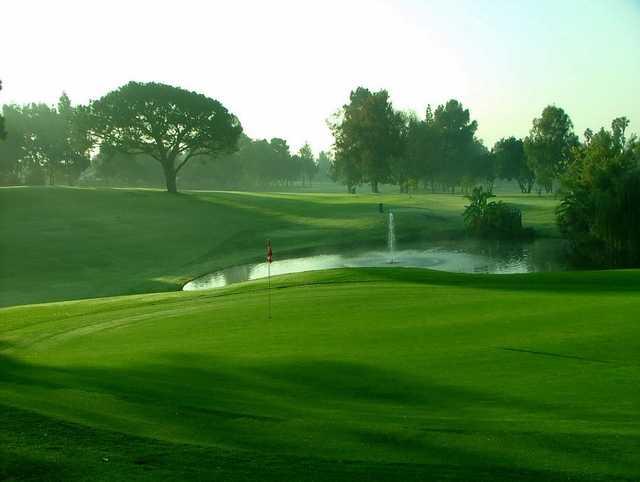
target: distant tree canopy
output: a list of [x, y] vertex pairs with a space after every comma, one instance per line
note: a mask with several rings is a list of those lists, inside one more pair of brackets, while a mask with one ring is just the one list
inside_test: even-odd
[[[4, 117], [0, 114], [0, 140], [2, 140], [6, 139], [6, 134]], [[2, 80], [0, 80], [0, 92], [2, 89]]]
[[524, 142], [524, 147], [528, 160], [529, 166], [535, 174], [538, 184], [548, 192], [553, 191], [553, 182], [566, 171], [571, 158], [571, 150], [578, 145], [578, 138], [573, 131], [573, 124], [570, 118], [563, 109], [555, 106], [548, 106], [543, 111], [541, 117], [533, 120], [533, 126]]
[[420, 181], [431, 186], [434, 191], [437, 185], [441, 190], [454, 191], [458, 185], [467, 190], [480, 180], [492, 183], [496, 176], [494, 157], [475, 136], [478, 123], [470, 119], [470, 113], [456, 100], [450, 100], [446, 104], [438, 106], [434, 112], [428, 106], [424, 120], [414, 115], [395, 111], [385, 90], [374, 93], [360, 87], [351, 93], [350, 102], [339, 111], [330, 125], [335, 139], [334, 147], [335, 157], [331, 170], [333, 178], [344, 183], [350, 193], [356, 186], [366, 182], [371, 183], [373, 193], [377, 192], [379, 182], [399, 184], [401, 192], [408, 192], [410, 186], [417, 186]]
[[354, 185], [364, 182], [370, 183], [372, 192], [378, 192], [378, 184], [391, 181], [391, 163], [393, 159], [401, 156], [403, 147], [402, 138], [403, 119], [393, 108], [387, 91], [383, 90], [373, 93], [365, 88], [359, 87], [350, 94], [350, 104], [345, 104], [330, 126], [335, 138], [336, 162], [336, 176], [344, 181], [350, 191]]
[[324, 151], [320, 151], [318, 155], [316, 162], [316, 167], [318, 176], [322, 179], [325, 180], [331, 179], [331, 170], [333, 161], [330, 153]]
[[[575, 152], [584, 152], [595, 138], [602, 145], [602, 133], [585, 132], [583, 145], [574, 133], [572, 121], [562, 108], [548, 105], [534, 122], [526, 139], [508, 137], [501, 139], [489, 151], [476, 136], [478, 125], [466, 107], [455, 98], [435, 107], [427, 106], [424, 116], [395, 110], [386, 89], [374, 92], [361, 86], [351, 92], [349, 99], [328, 123], [335, 140], [330, 152], [321, 151], [316, 159], [308, 142], [294, 153], [284, 138], [252, 139], [243, 134], [240, 121], [217, 101], [200, 94], [163, 84], [132, 82], [85, 106], [73, 106], [64, 92], [55, 106], [38, 103], [3, 106], [0, 118], [0, 134], [5, 138], [0, 144], [0, 184], [54, 184], [62, 182], [105, 185], [164, 186], [170, 192], [176, 192], [178, 182], [191, 188], [212, 189], [269, 189], [274, 187], [309, 186], [316, 180], [341, 182], [351, 192], [366, 182], [375, 193], [381, 184], [395, 184], [405, 194], [420, 187], [436, 192], [469, 193], [479, 185], [492, 194], [496, 179], [516, 182], [523, 193], [530, 193], [537, 183], [539, 192], [550, 192], [560, 183], [568, 187], [567, 173], [576, 176], [573, 164], [580, 159]], [[623, 139], [628, 120], [621, 118], [614, 121], [610, 135], [617, 139]], [[637, 152], [639, 143], [625, 140], [628, 152]]]
[[311, 148], [309, 144], [305, 143], [298, 153], [298, 161], [300, 165], [300, 169], [302, 181], [303, 186], [305, 186], [305, 179], [308, 183], [311, 187], [314, 178], [318, 171], [318, 167]]
[[162, 167], [165, 178], [167, 191], [173, 193], [177, 192], [176, 176], [191, 159], [197, 156], [211, 158], [235, 151], [242, 129], [239, 120], [217, 101], [200, 94], [164, 84], [131, 82], [93, 102], [81, 111], [80, 125], [94, 136], [99, 143], [130, 155], [146, 155], [156, 160]]
[[529, 164], [525, 153], [523, 140], [513, 137], [509, 137], [497, 141], [492, 150], [495, 160], [497, 177], [511, 181], [516, 180], [523, 194], [531, 192], [535, 183], [535, 175]]
[[7, 138], [0, 146], [0, 176], [4, 183], [46, 184], [47, 180], [50, 185], [56, 184], [58, 175], [62, 174], [67, 184], [73, 184], [84, 169], [89, 165], [92, 143], [85, 132], [77, 128], [75, 121], [77, 113], [76, 108], [72, 106], [67, 94], [63, 93], [56, 107], [43, 104], [32, 104], [21, 106], [10, 105], [3, 107], [3, 114], [7, 121]]
[[278, 138], [253, 140], [243, 134], [239, 140], [237, 152], [219, 155], [213, 163], [205, 156], [193, 162], [188, 169], [183, 170], [180, 175], [180, 183], [193, 188], [246, 189], [252, 189], [261, 190], [276, 187], [290, 187], [299, 181], [303, 187], [311, 183], [315, 176], [317, 169], [310, 146], [304, 146], [294, 155], [285, 139]]
[[566, 173], [562, 178], [562, 198], [558, 213], [558, 223], [562, 233], [570, 243], [573, 255], [581, 261], [599, 266], [618, 267], [640, 267], [640, 170], [640, 143], [636, 137], [626, 138], [624, 133], [630, 121], [623, 117], [613, 120], [610, 132], [604, 129], [594, 134], [589, 129], [585, 134], [586, 142], [572, 151], [572, 161]]
[[476, 121], [471, 121], [469, 110], [464, 108], [461, 103], [456, 100], [450, 100], [444, 105], [438, 106], [434, 112], [432, 124], [435, 153], [432, 169], [432, 179], [438, 181], [447, 187], [453, 188], [458, 185], [464, 185], [468, 187], [476, 182], [474, 178], [493, 177], [493, 169], [485, 173], [480, 168], [479, 164], [487, 154], [487, 150], [475, 136], [478, 125]]

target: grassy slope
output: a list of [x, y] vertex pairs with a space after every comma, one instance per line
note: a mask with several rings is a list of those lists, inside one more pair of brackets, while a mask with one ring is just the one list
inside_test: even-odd
[[156, 294], [0, 309], [0, 423], [0, 477], [104, 479], [349, 480], [637, 480], [640, 475], [640, 391], [636, 382], [640, 376], [640, 273], [636, 271], [499, 276], [463, 275], [404, 269], [362, 269], [300, 274], [278, 279], [273, 298], [274, 318], [265, 320], [265, 283], [254, 282], [209, 292]]
[[[172, 196], [160, 191], [56, 188], [2, 188], [0, 196], [0, 306], [126, 294], [176, 290], [189, 279], [214, 269], [262, 259], [265, 237], [273, 238], [276, 256], [316, 248], [325, 248], [347, 242], [353, 245], [384, 242], [386, 217], [377, 214], [377, 202], [383, 202], [397, 211], [398, 234], [402, 238], [431, 238], [459, 236], [462, 229], [461, 213], [466, 200], [461, 196], [431, 195], [408, 196], [402, 195], [286, 194], [211, 193], [197, 192]], [[533, 196], [504, 197], [524, 209], [524, 221], [545, 235], [554, 235], [553, 212], [555, 200]]]

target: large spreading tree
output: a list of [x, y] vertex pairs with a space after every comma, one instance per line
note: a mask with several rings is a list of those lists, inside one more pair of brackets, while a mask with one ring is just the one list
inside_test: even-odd
[[199, 156], [210, 159], [236, 150], [242, 128], [238, 119], [219, 102], [203, 95], [176, 87], [159, 83], [146, 83], [130, 82], [87, 106], [83, 111], [81, 122], [101, 144], [110, 146], [128, 155], [149, 155], [162, 166], [168, 192], [177, 193], [177, 174], [193, 158]]

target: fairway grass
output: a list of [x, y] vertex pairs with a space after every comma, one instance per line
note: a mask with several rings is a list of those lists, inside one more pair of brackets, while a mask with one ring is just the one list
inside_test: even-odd
[[[399, 242], [445, 240], [464, 236], [461, 214], [467, 199], [450, 195], [373, 195], [192, 192], [175, 195], [141, 189], [0, 188], [0, 373], [0, 480], [46, 480], [403, 481], [452, 480], [639, 481], [640, 473], [640, 271], [541, 273], [522, 275], [471, 275], [398, 268], [328, 270], [276, 277], [272, 283], [273, 318], [267, 319], [267, 285], [264, 279], [210, 291], [179, 292], [183, 283], [208, 271], [263, 259], [265, 238], [273, 240], [275, 258], [347, 247], [381, 247], [386, 240], [386, 216], [377, 212], [379, 202], [394, 211]], [[556, 237], [554, 214], [556, 199], [514, 194], [499, 198], [521, 207], [525, 225], [533, 227], [539, 236]]]
[[[378, 213], [378, 202], [395, 211], [398, 242], [459, 238], [464, 236], [462, 213], [467, 200], [461, 196], [436, 194], [406, 195], [393, 194], [375, 195], [194, 192], [172, 195], [159, 191], [138, 189], [37, 188], [0, 188], [0, 306], [177, 290], [190, 279], [218, 269], [263, 259], [265, 239], [272, 238], [275, 258], [343, 247], [383, 246], [386, 239], [386, 215]], [[554, 220], [555, 199], [531, 195], [513, 195], [499, 197], [522, 208], [525, 225], [533, 227], [542, 236], [557, 236]]]
[[0, 418], [0, 479], [173, 480], [637, 480], [640, 476], [640, 271], [557, 273], [500, 276], [452, 274], [425, 270], [384, 268], [336, 270], [284, 276], [274, 280], [272, 320], [266, 317], [266, 284], [260, 280], [209, 292], [152, 294], [7, 308], [0, 310]]

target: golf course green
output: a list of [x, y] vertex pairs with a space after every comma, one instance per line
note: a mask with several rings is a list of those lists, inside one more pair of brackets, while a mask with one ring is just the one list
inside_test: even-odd
[[[354, 195], [191, 192], [174, 196], [151, 190], [56, 188], [6, 188], [0, 196], [0, 480], [310, 480], [459, 480], [638, 481], [640, 474], [640, 270], [503, 275], [459, 274], [404, 268], [339, 269], [282, 276], [272, 280], [272, 318], [267, 317], [267, 282], [260, 280], [202, 292], [177, 292], [185, 281], [214, 269], [262, 259], [266, 236], [273, 240], [275, 257], [345, 244], [381, 243], [385, 235], [385, 219], [377, 211], [377, 202], [393, 207], [402, 221], [399, 239], [438, 240], [462, 235], [463, 197], [448, 195]], [[524, 222], [542, 236], [556, 237], [553, 197], [514, 195], [500, 197], [522, 208]]]

